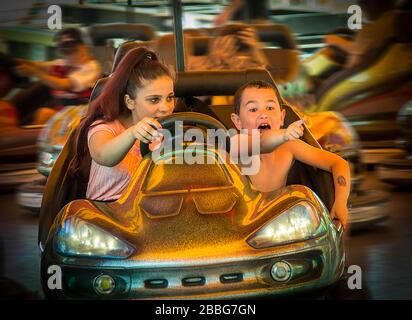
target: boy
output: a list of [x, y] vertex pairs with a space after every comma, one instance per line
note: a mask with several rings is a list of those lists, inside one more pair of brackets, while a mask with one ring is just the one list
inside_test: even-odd
[[[239, 145], [246, 143], [251, 146], [251, 129], [258, 129], [260, 133], [260, 155], [253, 154], [251, 147], [247, 150], [250, 156], [260, 156], [260, 166], [256, 175], [248, 175], [254, 187], [261, 192], [270, 192], [285, 186], [288, 173], [294, 160], [295, 159], [312, 166], [331, 172], [333, 176], [335, 188], [335, 201], [330, 214], [332, 219], [338, 218], [346, 230], [348, 217], [347, 201], [350, 191], [350, 171], [348, 163], [340, 157], [324, 150], [311, 146], [299, 139], [303, 134], [303, 120], [296, 121], [286, 129], [281, 129], [284, 123], [285, 113], [282, 104], [282, 99], [277, 89], [265, 81], [253, 81], [246, 84], [237, 90], [234, 100], [235, 113], [230, 116], [237, 130], [244, 129], [248, 130], [248, 134], [241, 133], [231, 138], [237, 140], [233, 145]], [[246, 152], [239, 148], [239, 152]]]

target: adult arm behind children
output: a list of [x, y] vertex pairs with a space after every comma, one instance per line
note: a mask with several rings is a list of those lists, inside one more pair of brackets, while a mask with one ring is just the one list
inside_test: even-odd
[[24, 63], [19, 65], [15, 67], [15, 71], [20, 75], [23, 76], [36, 77], [42, 82], [48, 86], [54, 89], [59, 90], [70, 90], [73, 86], [72, 81], [68, 78], [61, 78], [48, 74], [48, 72], [44, 70], [44, 68], [37, 65], [33, 63], [32, 64], [28, 63]]
[[311, 146], [300, 140], [289, 142], [284, 144], [292, 153], [294, 158], [304, 163], [332, 173], [335, 189], [335, 200], [330, 214], [332, 219], [336, 217], [340, 220], [345, 230], [347, 228], [348, 218], [348, 214], [347, 203], [350, 192], [350, 186], [351, 184], [349, 163], [337, 155], [321, 149]]
[[19, 65], [30, 65], [34, 67], [38, 68], [46, 72], [47, 71], [49, 70], [51, 65], [51, 61], [33, 61], [24, 59], [16, 58], [15, 60], [17, 61]]

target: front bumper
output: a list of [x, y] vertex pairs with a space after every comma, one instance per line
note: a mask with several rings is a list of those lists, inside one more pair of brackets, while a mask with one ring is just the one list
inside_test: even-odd
[[38, 214], [40, 210], [43, 196], [45, 188], [47, 182], [47, 178], [43, 176], [29, 183], [20, 186], [17, 191], [17, 201], [19, 206], [32, 212]]
[[0, 190], [5, 190], [14, 189], [18, 186], [23, 184], [28, 183], [40, 177], [42, 177], [35, 168], [35, 163], [24, 163], [20, 164], [0, 164]]
[[353, 230], [369, 228], [387, 219], [388, 217], [388, 206], [390, 195], [389, 193], [383, 191], [359, 189], [350, 195], [349, 201], [350, 205], [349, 210], [349, 219], [350, 229]]
[[386, 183], [399, 186], [412, 186], [412, 158], [409, 156], [402, 157], [398, 156], [399, 157], [394, 157], [388, 158], [381, 162], [377, 167], [377, 171], [379, 179]]
[[[343, 248], [342, 233], [337, 233], [336, 247], [331, 248], [329, 235], [323, 236], [321, 240], [310, 240], [317, 246], [308, 246], [303, 250], [278, 254], [257, 256], [225, 261], [211, 261], [207, 264], [180, 265], [176, 264], [168, 266], [162, 262], [154, 263], [145, 263], [127, 260], [119, 260], [110, 262], [111, 266], [100, 260], [65, 258], [55, 255], [53, 260], [52, 255], [45, 252], [42, 258], [42, 281], [46, 296], [51, 298], [122, 299], [218, 299], [261, 298], [272, 296], [287, 295], [323, 288], [336, 282], [343, 273], [345, 256]], [[49, 275], [46, 270], [53, 264], [61, 265], [62, 277], [62, 289], [50, 290], [47, 286]], [[274, 264], [281, 261], [291, 265], [292, 270], [290, 278], [285, 282], [276, 281], [271, 275], [271, 269]], [[102, 275], [108, 275], [115, 281], [115, 289], [109, 294], [105, 295], [99, 294], [95, 288], [96, 278]], [[69, 265], [67, 261], [74, 262]]]

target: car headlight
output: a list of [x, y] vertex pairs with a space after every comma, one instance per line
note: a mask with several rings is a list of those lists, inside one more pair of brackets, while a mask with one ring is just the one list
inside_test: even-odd
[[287, 210], [268, 223], [251, 236], [247, 241], [249, 245], [255, 248], [264, 248], [310, 239], [308, 238], [316, 237], [325, 232], [326, 230], [320, 219], [319, 214], [314, 206], [310, 203], [306, 201], [302, 201]]
[[134, 249], [128, 244], [98, 227], [77, 218], [70, 218], [64, 222], [64, 224], [58, 231], [55, 237], [55, 244], [57, 252], [62, 255], [71, 256], [101, 257], [108, 258], [125, 258], [131, 255]]

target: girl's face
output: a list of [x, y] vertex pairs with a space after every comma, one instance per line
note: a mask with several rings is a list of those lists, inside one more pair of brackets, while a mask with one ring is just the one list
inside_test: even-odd
[[140, 88], [136, 88], [136, 96], [134, 100], [126, 94], [125, 98], [125, 102], [128, 109], [131, 110], [134, 125], [145, 117], [158, 118], [170, 115], [173, 111], [175, 105], [173, 80], [168, 76], [162, 76], [154, 80], [143, 81], [143, 86]]

